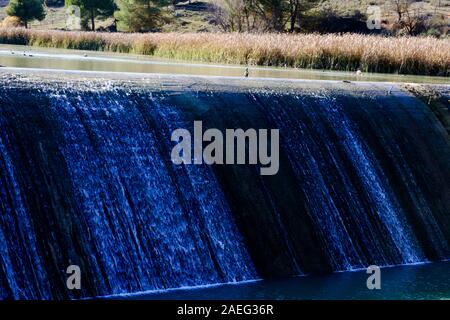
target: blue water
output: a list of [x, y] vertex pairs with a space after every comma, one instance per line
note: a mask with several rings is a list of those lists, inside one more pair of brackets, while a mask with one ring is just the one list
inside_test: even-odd
[[346, 272], [324, 275], [295, 277], [275, 280], [264, 280], [251, 283], [225, 285], [207, 288], [187, 289], [174, 290], [169, 292], [142, 293], [136, 295], [109, 297], [115, 299], [160, 300], [158, 299], [177, 300], [262, 300], [266, 299], [273, 300], [386, 300], [450, 300], [450, 279], [449, 274], [450, 262], [438, 262], [427, 264], [392, 267], [381, 269], [381, 289], [369, 290], [366, 285], [368, 274], [364, 271]]
[[[331, 83], [247, 82], [243, 85], [216, 83], [217, 79], [149, 78], [146, 83], [121, 81], [33, 79], [3, 76], [0, 90], [0, 297], [10, 299], [59, 299], [103, 296], [188, 287], [354, 270], [374, 264], [384, 266], [442, 260], [450, 258], [450, 140], [441, 123], [425, 103], [397, 87], [387, 96], [387, 85], [368, 86]], [[191, 130], [194, 120], [202, 120], [204, 128], [279, 128], [281, 141], [280, 170], [276, 176], [261, 176], [257, 166], [176, 165], [171, 162], [171, 132], [178, 127]], [[289, 282], [307, 281], [312, 278], [291, 278], [278, 282], [263, 282], [233, 287], [251, 291], [259, 287], [268, 297], [279, 283], [281, 297], [303, 298], [307, 296], [290, 288]], [[72, 264], [79, 265], [84, 277], [81, 291], [67, 291], [65, 269]], [[329, 277], [358, 277], [358, 272]], [[324, 286], [334, 287], [324, 277]]]

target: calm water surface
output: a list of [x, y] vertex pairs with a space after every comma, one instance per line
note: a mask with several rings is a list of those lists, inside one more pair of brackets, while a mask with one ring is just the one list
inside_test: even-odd
[[438, 299], [450, 299], [450, 262], [440, 262], [427, 264], [382, 268], [381, 273], [381, 290], [368, 290], [366, 284], [368, 275], [365, 271], [344, 272], [321, 276], [308, 276], [268, 281], [261, 281], [242, 284], [234, 284], [194, 289], [183, 289], [164, 292], [149, 293], [129, 296], [134, 299], [177, 299], [190, 300], [205, 299], [222, 300], [245, 299], [253, 300], [268, 299], [287, 299], [291, 300], [304, 299]]
[[[73, 50], [41, 48], [25, 46], [9, 45], [0, 45], [0, 65], [7, 67], [26, 68], [53, 69], [121, 72], [177, 74], [221, 76], [243, 76], [245, 67], [238, 65], [222, 65], [203, 63], [195, 63], [151, 58], [147, 56], [139, 55]], [[250, 67], [250, 77], [328, 80], [371, 81], [391, 82], [450, 83], [450, 78], [440, 77], [414, 76], [385, 74], [365, 74], [358, 76], [353, 72], [324, 71], [289, 68], [276, 68]]]

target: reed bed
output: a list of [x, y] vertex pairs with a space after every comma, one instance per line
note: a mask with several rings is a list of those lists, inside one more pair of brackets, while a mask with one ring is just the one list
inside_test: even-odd
[[71, 49], [106, 51], [141, 54], [167, 58], [206, 62], [255, 65], [354, 71], [359, 68], [361, 71], [374, 72], [450, 76], [450, 40], [427, 37], [403, 37], [399, 38], [353, 34], [332, 35], [304, 34], [272, 34], [210, 33], [151, 33], [143, 34], [76, 32], [49, 30], [32, 30], [21, 28], [2, 28], [0, 32], [0, 43]]

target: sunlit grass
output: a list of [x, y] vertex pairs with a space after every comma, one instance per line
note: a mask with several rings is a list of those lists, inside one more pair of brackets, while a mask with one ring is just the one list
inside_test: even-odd
[[427, 37], [403, 37], [399, 38], [353, 34], [333, 35], [303, 34], [253, 34], [231, 33], [155, 33], [141, 34], [74, 32], [47, 30], [28, 30], [21, 28], [0, 29], [0, 43], [60, 48], [120, 52], [142, 54], [168, 58], [207, 62], [260, 65], [265, 66], [286, 66], [290, 67], [354, 71], [359, 68], [363, 71], [450, 76], [450, 40]]

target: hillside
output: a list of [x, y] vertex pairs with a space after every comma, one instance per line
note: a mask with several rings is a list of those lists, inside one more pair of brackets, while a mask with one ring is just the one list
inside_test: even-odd
[[[384, 12], [388, 12], [388, 15], [393, 15], [392, 8], [388, 5], [393, 2], [389, 0], [346, 0], [342, 1], [328, 0], [324, 0], [318, 7], [322, 9], [325, 8], [329, 8], [333, 9], [342, 14], [346, 15], [350, 15], [356, 11], [365, 12], [368, 6], [373, 5], [377, 5], [381, 7]], [[450, 12], [450, 0], [424, 0], [422, 1], [415, 1], [418, 3], [416, 5], [425, 13], [434, 14], [434, 13], [447, 15], [448, 19]]]
[[[169, 18], [170, 23], [166, 24], [161, 31], [186, 32], [209, 32], [220, 31], [214, 20], [214, 16], [212, 12], [212, 7], [211, 0], [206, 0], [204, 1], [194, 1], [190, 4], [187, 2], [178, 3], [174, 8], [167, 8], [167, 15]], [[54, 8], [49, 8], [46, 18], [42, 21], [35, 21], [29, 24], [31, 28], [48, 29], [64, 29], [66, 24], [66, 15], [64, 7], [58, 7]], [[0, 21], [6, 17], [5, 9], [8, 2], [7, 0], [0, 0]], [[113, 23], [113, 19], [108, 19], [106, 20], [98, 20], [96, 24], [100, 27], [107, 27]]]
[[[220, 3], [220, 0], [206, 0], [198, 1], [192, 0], [190, 5], [188, 1], [179, 3], [173, 7], [166, 8], [166, 12], [170, 22], [163, 26], [160, 31], [166, 32], [170, 31], [175, 32], [213, 32], [222, 30], [217, 24], [214, 12], [215, 3]], [[395, 13], [389, 3], [393, 2], [389, 0], [350, 0], [342, 1], [328, 0], [318, 1], [318, 4], [307, 14], [314, 16], [324, 12], [332, 13], [341, 16], [355, 16], [355, 12], [365, 14], [369, 5], [378, 5], [382, 8], [383, 19], [392, 21], [395, 17]], [[420, 12], [425, 14], [438, 16], [442, 20], [441, 23], [448, 26], [450, 17], [450, 0], [425, 0], [416, 2], [415, 7]], [[42, 22], [36, 21], [30, 24], [32, 28], [47, 29], [65, 29], [66, 16], [64, 7], [58, 8], [50, 8], [45, 19]], [[8, 0], [0, 0], [0, 21], [6, 16], [5, 10]], [[113, 23], [112, 18], [105, 21], [100, 20], [96, 23], [100, 27], [107, 27]]]

